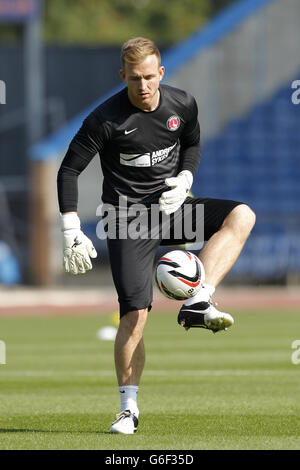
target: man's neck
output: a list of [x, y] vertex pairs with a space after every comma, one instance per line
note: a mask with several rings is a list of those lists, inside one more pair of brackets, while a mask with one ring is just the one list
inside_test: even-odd
[[155, 110], [159, 106], [160, 100], [160, 93], [159, 88], [153, 99], [153, 102], [148, 104], [149, 105], [145, 104], [145, 106], [140, 106], [140, 105], [133, 102], [128, 93], [128, 97], [130, 101], [133, 105], [139, 109], [140, 109], [145, 112], [151, 112]]

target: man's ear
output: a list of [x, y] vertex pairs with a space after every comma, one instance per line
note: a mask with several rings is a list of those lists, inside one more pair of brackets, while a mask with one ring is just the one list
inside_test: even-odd
[[123, 69], [120, 69], [120, 76], [123, 81], [126, 82], [125, 77], [125, 73]]
[[160, 66], [159, 70], [160, 80], [160, 82], [163, 78], [165, 72], [165, 68], [164, 66]]

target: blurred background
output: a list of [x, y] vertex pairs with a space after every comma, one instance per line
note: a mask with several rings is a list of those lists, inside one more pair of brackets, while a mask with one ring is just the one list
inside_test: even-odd
[[120, 45], [130, 37], [145, 36], [154, 40], [160, 48], [167, 74], [163, 82], [191, 92], [198, 102], [202, 141], [202, 159], [192, 190], [194, 195], [240, 200], [249, 204], [257, 214], [257, 224], [238, 261], [224, 281], [224, 285], [300, 285], [300, 106], [296, 80], [300, 78], [300, 0], [174, 0], [170, 3], [155, 0], [0, 0], [0, 285], [5, 286], [90, 286], [111, 285], [111, 279], [105, 241], [97, 240], [95, 227], [99, 220], [95, 212], [101, 200], [101, 169], [97, 156], [79, 179], [79, 213], [85, 233], [92, 238], [100, 256], [94, 263], [94, 269], [79, 279], [63, 273], [60, 229], [56, 187], [56, 173], [69, 144], [87, 114], [122, 86], [119, 79]]

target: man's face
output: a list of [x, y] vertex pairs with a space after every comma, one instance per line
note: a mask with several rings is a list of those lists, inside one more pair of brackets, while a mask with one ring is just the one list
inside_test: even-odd
[[159, 84], [164, 74], [164, 67], [159, 65], [158, 58], [154, 54], [146, 57], [144, 61], [138, 64], [130, 64], [126, 62], [124, 68], [120, 72], [121, 77], [128, 87], [128, 95], [131, 102], [134, 106], [146, 111], [152, 111], [159, 105]]

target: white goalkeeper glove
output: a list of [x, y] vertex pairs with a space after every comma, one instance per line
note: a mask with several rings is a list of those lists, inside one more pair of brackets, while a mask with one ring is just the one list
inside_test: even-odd
[[97, 253], [90, 239], [84, 235], [80, 228], [80, 220], [76, 213], [61, 214], [61, 224], [63, 235], [63, 263], [65, 271], [75, 275], [79, 274], [83, 274], [87, 271], [92, 269], [92, 264], [90, 258], [97, 258]]
[[161, 210], [167, 215], [171, 214], [177, 210], [182, 205], [188, 194], [192, 185], [193, 181], [193, 177], [192, 173], [188, 170], [183, 170], [175, 177], [168, 178], [165, 180], [165, 184], [173, 189], [167, 191], [162, 194], [159, 200], [160, 211]]

